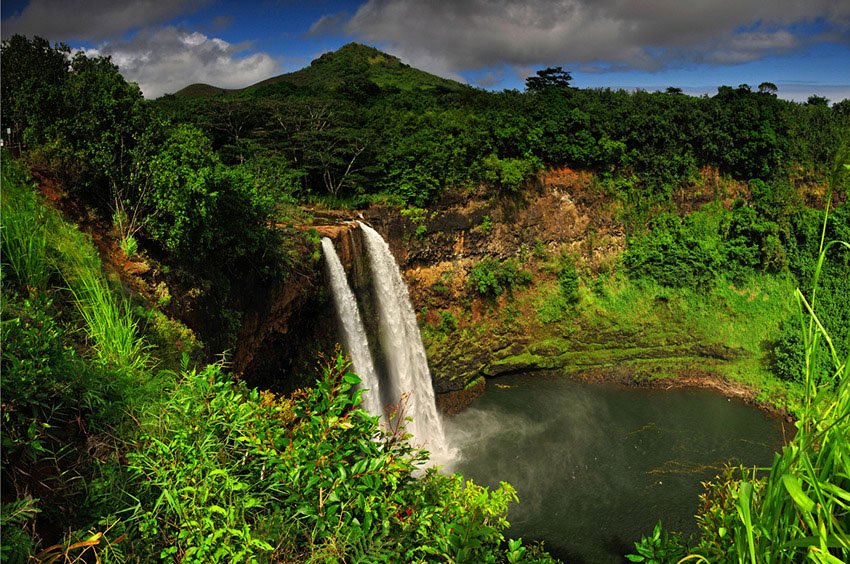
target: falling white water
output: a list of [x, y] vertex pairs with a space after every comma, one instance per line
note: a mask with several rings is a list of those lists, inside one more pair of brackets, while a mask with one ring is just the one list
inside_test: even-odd
[[325, 237], [321, 242], [328, 275], [330, 279], [335, 306], [343, 331], [344, 344], [353, 364], [354, 371], [361, 379], [363, 407], [372, 415], [384, 416], [378, 377], [368, 345], [367, 336], [357, 305], [356, 299], [347, 281], [346, 274], [330, 239]]
[[406, 425], [406, 429], [413, 437], [414, 446], [423, 447], [432, 452], [432, 459], [441, 459], [447, 453], [441, 418], [436, 409], [434, 392], [424, 348], [406, 285], [388, 245], [377, 232], [365, 224], [358, 222], [362, 229], [375, 288], [380, 319], [380, 337], [389, 373], [389, 380], [392, 385], [393, 403], [402, 405], [404, 409], [402, 416], [413, 418]]

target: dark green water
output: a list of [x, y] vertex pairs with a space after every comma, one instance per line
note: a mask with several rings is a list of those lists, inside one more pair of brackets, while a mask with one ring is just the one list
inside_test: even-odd
[[520, 500], [509, 512], [509, 536], [544, 541], [548, 550], [566, 562], [623, 562], [622, 554], [633, 552], [633, 542], [651, 531], [659, 517], [667, 528], [689, 532], [695, 531], [694, 518], [702, 482], [715, 476], [726, 461], [767, 467], [783, 443], [781, 422], [748, 405], [704, 389], [650, 390], [579, 382], [564, 376], [508, 376], [489, 383], [487, 391], [471, 408], [447, 421], [447, 434], [460, 454], [455, 469], [479, 483], [495, 486], [506, 480], [516, 487]]

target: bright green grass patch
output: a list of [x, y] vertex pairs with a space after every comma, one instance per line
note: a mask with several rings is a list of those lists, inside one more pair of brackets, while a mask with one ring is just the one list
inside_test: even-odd
[[661, 344], [683, 339], [726, 347], [735, 352], [734, 358], [713, 365], [712, 369], [758, 390], [758, 399], [791, 409], [798, 407], [799, 387], [780, 380], [769, 371], [768, 354], [780, 333], [780, 323], [792, 313], [795, 282], [790, 275], [756, 274], [742, 282], [734, 283], [721, 278], [708, 288], [668, 288], [643, 280], [637, 282], [622, 278], [615, 278], [600, 284], [594, 292], [583, 295], [582, 317], [587, 320], [588, 326], [602, 329], [606, 326], [636, 334], [643, 345]]
[[11, 270], [22, 286], [32, 292], [46, 289], [52, 271], [48, 255], [47, 240], [51, 217], [47, 210], [40, 204], [35, 193], [27, 183], [25, 175], [5, 154], [2, 160], [2, 191], [0, 201], [0, 215], [2, 219], [2, 247], [3, 261]]
[[794, 282], [790, 276], [763, 275], [756, 275], [743, 283], [736, 284], [720, 279], [710, 289], [669, 288], [645, 281], [634, 282], [623, 279], [611, 279], [595, 291], [584, 295], [581, 313], [592, 325], [600, 318], [614, 322], [623, 330], [636, 330], [651, 338], [660, 334], [679, 333], [697, 339], [720, 343], [758, 355], [764, 354], [771, 340], [778, 336], [779, 325], [792, 311], [793, 306], [789, 297], [794, 292]]
[[110, 288], [102, 274], [102, 264], [91, 240], [74, 226], [64, 221], [56, 211], [44, 205], [20, 168], [9, 159], [4, 158], [2, 168], [3, 193], [2, 197], [3, 237], [3, 262], [11, 268], [14, 279], [31, 293], [46, 290], [51, 277], [57, 271], [62, 275], [73, 297], [86, 328], [86, 332], [97, 358], [105, 364], [122, 368], [139, 369], [149, 361], [147, 346], [139, 335], [137, 323], [128, 301]]
[[777, 338], [780, 324], [793, 310], [793, 295], [797, 284], [790, 275], [755, 275], [744, 282], [736, 284], [725, 280], [719, 281], [705, 300], [696, 299], [692, 301], [697, 307], [692, 318], [701, 332], [707, 335], [715, 334], [719, 339], [731, 346], [737, 346], [754, 353], [763, 353], [770, 341]]
[[137, 322], [126, 299], [116, 296], [109, 288], [98, 272], [89, 269], [85, 269], [79, 272], [78, 277], [70, 282], [70, 289], [74, 297], [79, 312], [85, 321], [87, 334], [94, 346], [94, 350], [98, 359], [105, 364], [136, 370], [144, 367], [150, 359], [146, 351], [148, 347], [138, 335]]

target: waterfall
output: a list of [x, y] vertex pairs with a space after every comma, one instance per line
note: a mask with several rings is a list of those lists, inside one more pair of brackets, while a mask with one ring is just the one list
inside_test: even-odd
[[347, 281], [345, 272], [331, 241], [325, 237], [321, 242], [328, 276], [330, 280], [334, 302], [342, 329], [344, 345], [351, 359], [355, 373], [361, 378], [361, 382], [363, 406], [369, 413], [383, 417], [383, 407], [381, 399], [378, 375], [376, 371], [368, 344], [366, 331], [359, 312], [355, 296]]
[[385, 355], [393, 404], [401, 404], [404, 408], [404, 415], [412, 418], [405, 429], [413, 436], [413, 446], [425, 447], [434, 454], [443, 454], [446, 448], [441, 419], [436, 408], [433, 387], [425, 353], [412, 304], [397, 264], [386, 242], [377, 232], [365, 224], [358, 222], [362, 230], [377, 298], [377, 307], [380, 319], [379, 334], [383, 351]]

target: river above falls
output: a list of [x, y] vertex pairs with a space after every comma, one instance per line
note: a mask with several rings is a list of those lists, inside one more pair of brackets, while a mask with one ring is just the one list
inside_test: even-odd
[[508, 536], [528, 541], [543, 540], [548, 551], [566, 562], [624, 562], [622, 555], [633, 551], [633, 542], [649, 532], [660, 518], [667, 529], [694, 532], [701, 482], [715, 476], [727, 462], [768, 467], [783, 442], [782, 421], [742, 402], [705, 389], [647, 389], [581, 382], [567, 377], [535, 374], [502, 377], [488, 383], [488, 390], [468, 410], [446, 421], [446, 434], [458, 453], [453, 469], [481, 484], [496, 486], [504, 480], [516, 487], [521, 502], [510, 508]]

